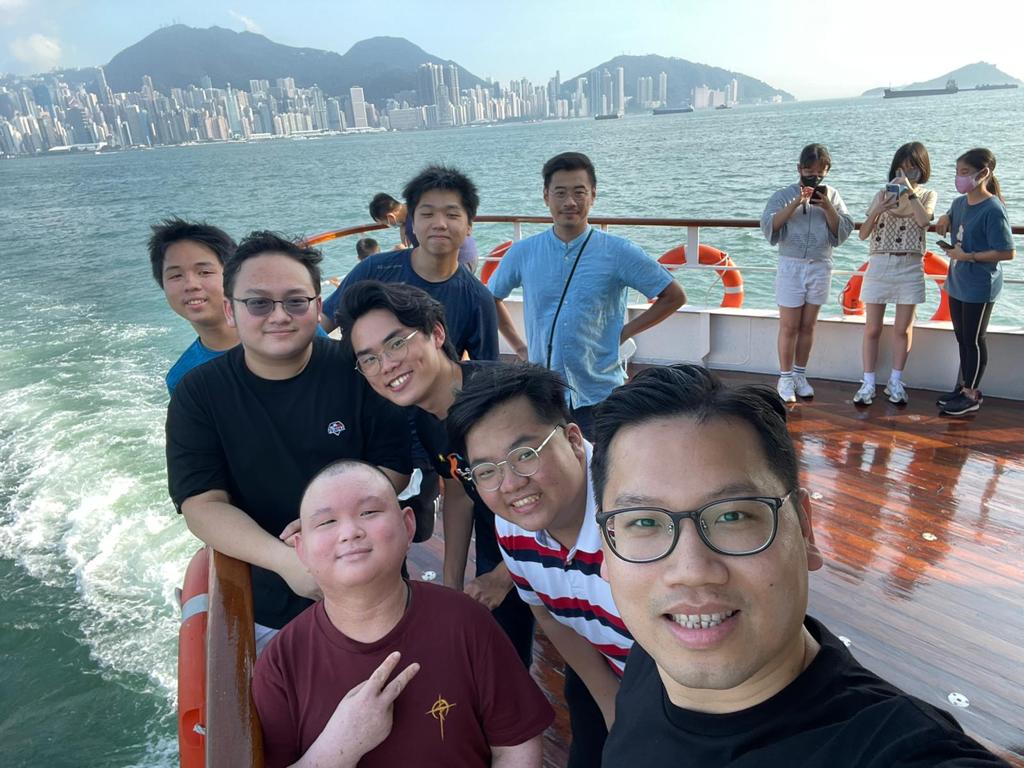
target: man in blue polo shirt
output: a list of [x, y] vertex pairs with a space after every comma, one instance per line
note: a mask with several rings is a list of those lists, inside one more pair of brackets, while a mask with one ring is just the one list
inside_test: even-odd
[[[592, 430], [591, 409], [626, 379], [619, 361], [619, 345], [665, 319], [685, 302], [685, 292], [664, 268], [633, 243], [590, 227], [587, 216], [597, 196], [596, 174], [591, 160], [580, 152], [566, 152], [553, 157], [543, 166], [544, 196], [554, 222], [552, 229], [512, 245], [488, 285], [499, 305], [516, 287], [522, 286], [529, 360], [559, 372], [570, 387], [570, 405], [574, 420], [588, 436]], [[658, 301], [626, 324], [627, 291], [630, 287]], [[507, 313], [499, 309], [503, 335], [509, 336], [503, 322]]]

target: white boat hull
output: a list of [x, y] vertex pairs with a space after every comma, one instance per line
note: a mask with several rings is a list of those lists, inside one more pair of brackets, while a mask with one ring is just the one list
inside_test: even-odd
[[[683, 307], [662, 323], [636, 337], [637, 351], [632, 362], [652, 364], [700, 363], [714, 369], [771, 374], [778, 372], [777, 346], [778, 314], [771, 310], [733, 309], [707, 309]], [[924, 321], [915, 325], [911, 355], [903, 378], [908, 387], [946, 392], [954, 385], [959, 363], [951, 323]], [[862, 374], [861, 349], [864, 322], [862, 317], [819, 320], [808, 370], [808, 377], [859, 383]], [[1024, 401], [1024, 329], [991, 326], [987, 333], [989, 358], [982, 388], [986, 395]], [[887, 321], [880, 345], [877, 378], [883, 383], [888, 376], [891, 357], [891, 322]], [[522, 329], [522, 302], [517, 296], [505, 301], [518, 327]], [[634, 304], [628, 308], [629, 317], [633, 317], [648, 308], [648, 304]], [[503, 338], [501, 353], [513, 354]]]

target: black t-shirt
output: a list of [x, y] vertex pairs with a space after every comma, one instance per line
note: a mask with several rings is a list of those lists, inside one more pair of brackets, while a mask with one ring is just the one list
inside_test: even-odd
[[[360, 459], [404, 473], [410, 472], [408, 422], [400, 409], [375, 394], [354, 368], [354, 360], [339, 342], [315, 337], [311, 357], [304, 371], [291, 379], [278, 381], [260, 378], [247, 369], [241, 345], [188, 373], [179, 383], [169, 405], [166, 427], [166, 446], [170, 494], [178, 510], [186, 499], [211, 490], [225, 490], [234, 504], [255, 520], [264, 530], [276, 536], [297, 516], [302, 493], [312, 475], [330, 462], [344, 458]], [[252, 573], [256, 623], [279, 629], [311, 603], [293, 593], [278, 574], [253, 566]]]
[[[452, 455], [445, 423], [421, 408], [413, 407], [413, 417], [416, 433], [434, 469], [443, 477], [459, 480], [473, 504], [474, 530], [476, 542], [477, 575], [490, 571], [502, 561], [497, 541], [493, 513], [479, 496], [473, 483], [460, 476], [454, 475], [452, 461], [462, 470], [469, 470], [464, 457]], [[464, 388], [479, 369], [496, 363], [485, 361], [465, 361], [460, 363]]]
[[604, 749], [602, 765], [608, 768], [625, 766], [711, 768], [764, 768], [768, 766], [793, 766], [831, 768], [871, 768], [955, 766], [960, 768], [1007, 765], [964, 734], [952, 716], [901, 691], [861, 666], [837, 638], [817, 621], [807, 616], [805, 625], [822, 647], [810, 666], [792, 683], [769, 700], [741, 712], [716, 715], [685, 710], [671, 704], [652, 658], [637, 643], [631, 651], [616, 702], [616, 720]]

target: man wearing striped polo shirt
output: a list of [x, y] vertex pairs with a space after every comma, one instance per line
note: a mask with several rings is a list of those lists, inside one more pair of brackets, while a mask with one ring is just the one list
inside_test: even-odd
[[601, 577], [602, 550], [588, 468], [592, 449], [575, 423], [570, 423], [566, 402], [566, 386], [557, 374], [534, 364], [516, 363], [483, 367], [460, 392], [446, 419], [450, 438], [481, 498], [496, 515], [495, 523], [502, 555], [522, 600], [530, 605], [540, 625], [567, 663], [565, 690], [573, 736], [568, 767], [599, 765], [601, 749], [614, 717], [614, 701], [632, 640], [613, 602], [609, 586]]

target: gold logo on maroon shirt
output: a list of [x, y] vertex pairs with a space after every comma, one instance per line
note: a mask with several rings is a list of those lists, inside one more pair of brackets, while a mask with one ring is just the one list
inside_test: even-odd
[[439, 721], [441, 740], [444, 741], [444, 722], [449, 713], [456, 705], [448, 702], [439, 694], [437, 699], [433, 704], [431, 708], [426, 714], [431, 715], [434, 719]]

